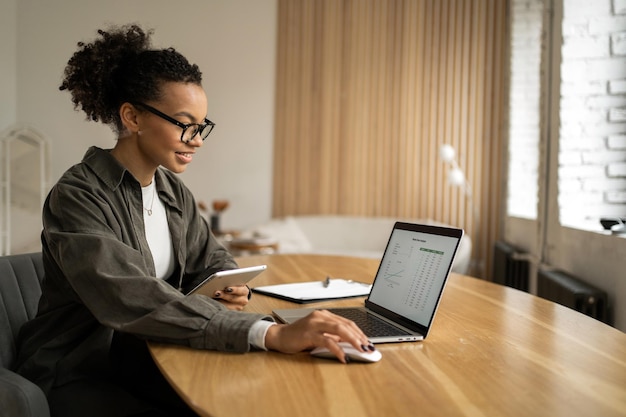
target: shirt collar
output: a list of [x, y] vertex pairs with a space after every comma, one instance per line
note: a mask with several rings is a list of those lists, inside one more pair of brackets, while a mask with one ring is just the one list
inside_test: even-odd
[[[131, 179], [140, 187], [139, 183], [135, 177], [111, 155], [110, 149], [105, 150], [95, 146], [93, 146], [88, 149], [83, 158], [83, 163], [87, 165], [96, 175], [105, 184], [113, 191], [120, 187], [125, 177]], [[175, 197], [172, 181], [168, 179], [164, 169], [158, 168], [155, 174], [156, 188], [163, 202], [181, 211], [183, 210]]]
[[119, 187], [127, 171], [110, 153], [111, 150], [104, 150], [95, 146], [93, 146], [88, 149], [83, 158], [82, 162], [90, 168], [98, 177], [104, 183], [113, 190]]

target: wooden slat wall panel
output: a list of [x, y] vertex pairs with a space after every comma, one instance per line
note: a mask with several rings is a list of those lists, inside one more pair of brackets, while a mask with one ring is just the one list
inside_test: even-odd
[[[501, 150], [504, 97], [506, 26], [506, 2], [500, 0], [279, 0], [274, 190], [273, 216], [305, 214], [342, 214], [407, 218], [427, 218], [464, 227], [474, 242], [475, 273], [489, 278], [493, 243], [498, 237], [501, 212]], [[456, 147], [458, 162], [464, 170], [473, 190], [473, 202], [446, 182], [447, 167], [438, 159], [438, 149], [444, 142]]]

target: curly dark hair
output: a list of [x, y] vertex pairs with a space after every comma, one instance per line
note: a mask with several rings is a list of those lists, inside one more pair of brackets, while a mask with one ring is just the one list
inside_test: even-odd
[[85, 112], [89, 120], [98, 121], [110, 125], [119, 132], [123, 129], [119, 114], [119, 108], [123, 102], [138, 102], [158, 100], [161, 94], [160, 88], [162, 83], [169, 81], [191, 83], [201, 85], [202, 75], [197, 65], [189, 63], [187, 59], [173, 48], [161, 49], [151, 49], [150, 37], [154, 30], [145, 32], [138, 26], [134, 24], [118, 27], [112, 27], [108, 31], [98, 30], [99, 38], [91, 43], [78, 42], [79, 48], [69, 60], [64, 72], [64, 78], [59, 90], [70, 90], [75, 109], [80, 109]]

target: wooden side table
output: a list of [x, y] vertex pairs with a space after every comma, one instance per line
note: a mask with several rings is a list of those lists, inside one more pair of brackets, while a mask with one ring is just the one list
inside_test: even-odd
[[229, 249], [234, 256], [263, 255], [273, 254], [277, 252], [279, 248], [278, 240], [270, 238], [233, 238], [228, 245]]

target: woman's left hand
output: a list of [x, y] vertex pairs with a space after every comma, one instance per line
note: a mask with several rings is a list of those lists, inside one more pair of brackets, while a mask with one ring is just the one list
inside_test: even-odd
[[250, 289], [244, 285], [239, 286], [233, 286], [225, 288], [219, 291], [216, 291], [213, 298], [222, 303], [229, 309], [234, 310], [241, 311], [248, 303], [249, 299]]

